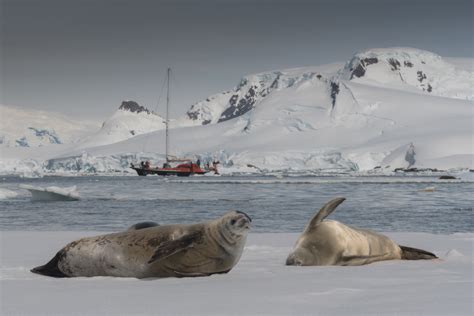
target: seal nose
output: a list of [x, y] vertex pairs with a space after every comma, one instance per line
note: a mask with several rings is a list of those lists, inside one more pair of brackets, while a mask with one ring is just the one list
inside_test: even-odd
[[300, 266], [302, 265], [301, 261], [296, 259], [294, 254], [289, 255], [286, 261], [286, 265], [291, 266]]
[[294, 264], [295, 262], [294, 257], [295, 256], [291, 255], [286, 259], [286, 265], [296, 265]]

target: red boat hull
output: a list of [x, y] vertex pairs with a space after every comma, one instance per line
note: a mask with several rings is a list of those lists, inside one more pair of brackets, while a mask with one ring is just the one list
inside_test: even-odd
[[203, 175], [211, 170], [205, 170], [201, 169], [198, 165], [193, 163], [194, 164], [181, 164], [176, 167], [162, 168], [151, 168], [131, 167], [136, 171], [139, 176], [153, 175], [154, 174], [164, 176], [181, 176], [186, 177], [195, 174]]

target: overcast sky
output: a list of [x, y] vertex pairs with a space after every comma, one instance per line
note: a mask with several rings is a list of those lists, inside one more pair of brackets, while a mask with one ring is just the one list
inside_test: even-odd
[[[1, 103], [31, 108], [56, 111], [80, 117], [95, 117], [103, 119], [112, 114], [124, 99], [131, 99], [154, 110], [156, 105], [167, 66], [173, 67], [175, 79], [172, 83], [172, 118], [182, 114], [194, 103], [212, 94], [232, 88], [246, 74], [269, 70], [346, 61], [357, 51], [373, 47], [410, 46], [432, 51], [443, 56], [460, 57], [473, 57], [473, 15], [472, 0], [343, 0], [289, 1], [185, 0], [131, 0], [1, 0]], [[162, 102], [158, 112], [165, 107]]]

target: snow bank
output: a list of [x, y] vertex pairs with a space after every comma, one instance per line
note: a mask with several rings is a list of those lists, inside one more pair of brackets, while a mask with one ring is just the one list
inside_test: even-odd
[[78, 192], [76, 186], [68, 187], [63, 188], [54, 186], [47, 187], [45, 188], [22, 184], [18, 187], [28, 190], [32, 194], [31, 201], [73, 201], [81, 199]]
[[229, 274], [200, 278], [162, 279], [143, 280], [105, 277], [64, 279], [54, 279], [29, 273], [29, 269], [46, 262], [67, 242], [81, 237], [95, 235], [90, 232], [10, 232], [0, 233], [2, 249], [0, 273], [1, 287], [1, 313], [7, 315], [13, 314], [44, 315], [48, 314], [75, 315], [79, 314], [96, 315], [112, 314], [157, 315], [313, 315], [318, 314], [389, 315], [472, 315], [472, 275], [474, 234], [435, 235], [422, 233], [388, 233], [397, 243], [434, 251], [441, 260], [427, 261], [386, 261], [358, 267], [286, 267], [284, 261], [299, 234], [250, 234], [241, 260]]

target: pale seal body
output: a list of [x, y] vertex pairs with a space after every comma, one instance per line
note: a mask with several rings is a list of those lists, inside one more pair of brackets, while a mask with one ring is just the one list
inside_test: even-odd
[[45, 265], [32, 269], [32, 272], [55, 277], [81, 277], [104, 276], [131, 277], [139, 278], [164, 277], [204, 276], [216, 273], [225, 273], [231, 270], [238, 262], [242, 253], [250, 226], [250, 218], [242, 212], [230, 212], [219, 218], [210, 222], [188, 225], [177, 225], [155, 226], [93, 237], [84, 238], [70, 243], [60, 250], [52, 260]]
[[303, 233], [296, 242], [294, 249], [287, 259], [286, 264], [307, 266], [318, 265], [361, 265], [383, 260], [402, 259], [412, 260], [421, 259], [435, 259], [435, 255], [426, 251], [418, 249], [400, 246], [386, 236], [369, 230], [354, 228], [333, 220], [324, 220], [324, 218], [334, 211], [337, 206], [345, 200], [344, 198], [336, 198], [327, 203], [311, 220]]

